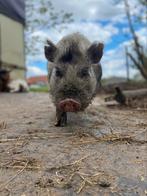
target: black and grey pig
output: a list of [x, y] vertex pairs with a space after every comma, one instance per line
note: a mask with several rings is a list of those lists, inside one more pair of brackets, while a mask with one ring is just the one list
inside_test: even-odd
[[67, 121], [67, 112], [76, 112], [84, 110], [91, 102], [92, 98], [96, 95], [97, 90], [100, 85], [101, 75], [102, 77], [102, 71], [101, 66], [99, 62], [103, 54], [103, 44], [96, 42], [92, 43], [85, 37], [79, 33], [74, 33], [66, 36], [60, 41], [55, 45], [51, 41], [47, 40], [47, 45], [45, 45], [45, 56], [49, 62], [48, 67], [48, 77], [50, 86], [50, 90], [54, 103], [56, 107], [56, 126], [62, 126], [66, 125]]

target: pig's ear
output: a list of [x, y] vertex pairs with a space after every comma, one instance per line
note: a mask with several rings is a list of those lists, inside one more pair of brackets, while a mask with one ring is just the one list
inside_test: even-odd
[[89, 58], [92, 63], [98, 63], [100, 60], [103, 54], [103, 52], [104, 44], [102, 43], [93, 43], [88, 49], [87, 51], [88, 55]]
[[55, 53], [57, 49], [55, 45], [49, 40], [47, 40], [47, 42], [45, 46], [44, 45], [44, 50], [45, 56], [49, 62], [50, 61], [53, 62], [54, 60]]

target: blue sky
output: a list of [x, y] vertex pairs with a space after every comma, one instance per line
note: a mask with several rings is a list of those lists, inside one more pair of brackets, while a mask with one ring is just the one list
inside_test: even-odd
[[[125, 54], [124, 49], [126, 45], [131, 49], [131, 36], [127, 34], [129, 33], [128, 25], [125, 13], [123, 0], [118, 1], [115, 5], [113, 0], [106, 0], [108, 1], [100, 0], [89, 0], [77, 1], [79, 0], [66, 1], [54, 0], [52, 2], [56, 11], [64, 10], [65, 12], [69, 12], [73, 13], [73, 17], [74, 21], [66, 25], [67, 28], [60, 32], [62, 25], [57, 25], [56, 29], [52, 28], [48, 29], [47, 28], [41, 29], [35, 29], [35, 31], [30, 34], [30, 38], [36, 35], [40, 37], [41, 41], [42, 42], [38, 43], [39, 52], [37, 56], [28, 55], [27, 59], [28, 77], [36, 75], [43, 75], [47, 73], [46, 66], [47, 62], [44, 56], [44, 52], [43, 50], [45, 41], [47, 38], [51, 40], [56, 43], [64, 36], [71, 33], [75, 32], [79, 32], [85, 35], [91, 42], [96, 41], [104, 42], [105, 46], [104, 55], [101, 61], [103, 69], [103, 78], [114, 76], [126, 76], [125, 63]], [[146, 31], [145, 26], [141, 25], [137, 25], [136, 30], [141, 42], [145, 45], [146, 43]], [[132, 8], [132, 12], [136, 15], [140, 12], [139, 6], [135, 7], [137, 5], [136, 0], [129, 0], [129, 3]], [[131, 76], [137, 73], [135, 69], [131, 69]]]

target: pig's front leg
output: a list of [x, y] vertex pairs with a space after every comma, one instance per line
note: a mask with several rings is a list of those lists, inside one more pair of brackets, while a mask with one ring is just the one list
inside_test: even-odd
[[56, 121], [55, 126], [61, 127], [60, 126], [62, 127], [66, 125], [67, 123], [67, 113], [65, 112], [63, 112], [58, 109], [56, 109]]

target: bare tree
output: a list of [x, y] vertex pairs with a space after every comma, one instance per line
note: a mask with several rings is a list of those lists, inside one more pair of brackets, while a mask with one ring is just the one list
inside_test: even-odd
[[[125, 6], [126, 14], [128, 21], [129, 28], [133, 38], [133, 53], [127, 52], [127, 54], [133, 63], [135, 67], [139, 70], [142, 76], [147, 80], [147, 53], [144, 48], [140, 41], [138, 36], [137, 35], [135, 31], [135, 28], [133, 24], [133, 20], [131, 14], [131, 10], [129, 5], [128, 0], [124, 0]], [[142, 9], [143, 15], [135, 18], [141, 22], [142, 19], [144, 19], [147, 26], [147, 0], [138, 0], [138, 3], [143, 6], [143, 11]]]

